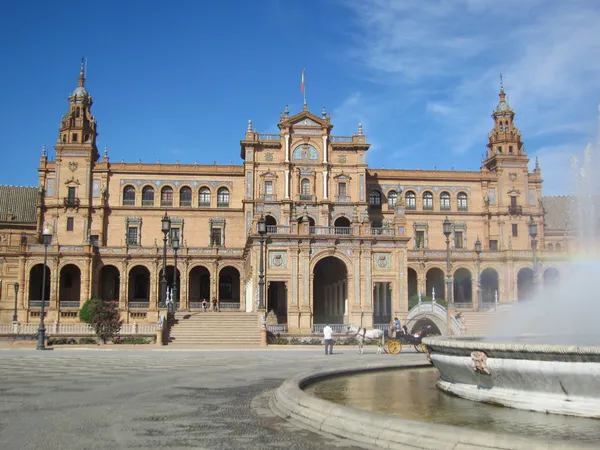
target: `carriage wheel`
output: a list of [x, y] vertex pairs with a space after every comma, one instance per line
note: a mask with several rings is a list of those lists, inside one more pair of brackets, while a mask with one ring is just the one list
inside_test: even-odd
[[419, 353], [423, 353], [424, 352], [423, 345], [425, 344], [415, 344], [414, 346], [415, 350]]
[[385, 353], [391, 353], [389, 348], [391, 340], [386, 340], [383, 348]]
[[398, 354], [401, 352], [402, 348], [402, 344], [399, 342], [395, 340], [391, 340], [389, 344], [389, 352], [393, 354]]

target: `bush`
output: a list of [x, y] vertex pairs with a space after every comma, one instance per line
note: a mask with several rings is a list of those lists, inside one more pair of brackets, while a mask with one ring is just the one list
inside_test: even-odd
[[103, 303], [103, 300], [99, 298], [93, 298], [88, 300], [84, 303], [80, 309], [79, 313], [79, 317], [81, 321], [88, 324], [92, 324], [92, 310], [98, 309], [99, 305]]
[[121, 321], [117, 301], [111, 301], [105, 302], [99, 299], [91, 299], [88, 306], [90, 322], [98, 337], [104, 344], [109, 340], [114, 340], [118, 334], [122, 325], [122, 319]]
[[153, 338], [143, 337], [124, 337], [122, 338], [117, 338], [112, 342], [115, 344], [125, 344], [134, 345], [151, 344], [155, 343]]
[[80, 339], [79, 339], [78, 343], [81, 344], [96, 344], [97, 342], [98, 341], [94, 338], [91, 338], [85, 337]]
[[[416, 306], [418, 303], [418, 295], [413, 295], [413, 296], [409, 298], [408, 307], [409, 305], [409, 310]], [[436, 303], [444, 307], [447, 307], [447, 303], [445, 299], [437, 298], [436, 296]], [[422, 296], [421, 301], [424, 302], [432, 302], [432, 297], [430, 297]]]

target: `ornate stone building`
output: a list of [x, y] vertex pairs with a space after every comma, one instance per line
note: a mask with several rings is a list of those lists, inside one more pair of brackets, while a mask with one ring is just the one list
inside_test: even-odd
[[[0, 304], [0, 321], [11, 321], [13, 305], [12, 285], [17, 280], [21, 287], [17, 313], [21, 322], [39, 320], [44, 247], [39, 244], [43, 228], [53, 231], [48, 253], [46, 297], [48, 320], [77, 321], [78, 306], [92, 296], [118, 300], [125, 321], [155, 321], [158, 316], [163, 247], [161, 220], [166, 211], [181, 242], [176, 270], [173, 251], [168, 244], [167, 275], [169, 287], [177, 279], [179, 310], [199, 310], [202, 299], [218, 299], [221, 307], [251, 313], [257, 310], [260, 245], [256, 225], [260, 216], [266, 217], [268, 234], [264, 252], [267, 308], [292, 332], [305, 331], [324, 323], [354, 323], [366, 326], [388, 322], [396, 315], [404, 319], [417, 297], [447, 299], [446, 243], [441, 224], [447, 218], [451, 221], [450, 250], [453, 310], [480, 311], [497, 302], [511, 303], [524, 296], [536, 279], [551, 281], [567, 250], [565, 234], [552, 233], [552, 251], [547, 251], [540, 166], [529, 172], [527, 154], [502, 88], [493, 119], [486, 155], [478, 171], [437, 171], [376, 169], [367, 166], [369, 144], [360, 124], [352, 136], [336, 136], [328, 113], [314, 114], [306, 108], [296, 114], [281, 113], [278, 134], [258, 134], [250, 121], [241, 144], [241, 165], [172, 164], [110, 161], [106, 147], [101, 156], [96, 145], [97, 128], [82, 68], [78, 85], [68, 99], [68, 108], [59, 125], [55, 159], [50, 161], [44, 148], [38, 169], [39, 187], [25, 202], [31, 215], [27, 230], [4, 224], [7, 233], [2, 234], [0, 275], [4, 282]], [[538, 224], [538, 278], [534, 276], [528, 221]], [[481, 264], [481, 305], [477, 297], [478, 273], [474, 245], [478, 237], [482, 243]]]

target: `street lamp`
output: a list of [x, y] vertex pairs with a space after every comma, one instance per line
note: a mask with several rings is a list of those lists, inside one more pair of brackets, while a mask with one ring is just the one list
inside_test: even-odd
[[167, 277], [166, 273], [167, 269], [167, 237], [170, 231], [171, 222], [166, 212], [161, 221], [161, 229], [164, 235], [163, 242], [163, 264], [161, 278], [161, 299], [160, 297], [161, 306], [166, 306], [167, 288]]
[[450, 256], [450, 236], [452, 232], [452, 225], [447, 216], [443, 223], [443, 233], [446, 238], [446, 276], [447, 294], [448, 306], [451, 307], [453, 306], [453, 290], [451, 273]]
[[16, 323], [18, 322], [17, 306], [17, 302], [18, 296], [19, 286], [20, 286], [18, 282], [15, 282], [14, 285], [14, 290], [15, 296], [14, 305], [13, 322]]
[[481, 274], [481, 259], [480, 259], [482, 248], [482, 244], [478, 236], [475, 242], [474, 246], [475, 246], [474, 250], [477, 256], [477, 261], [476, 259], [477, 267], [477, 294], [478, 310], [482, 309], [482, 297]]
[[258, 305], [259, 310], [265, 309], [264, 300], [264, 288], [265, 284], [264, 277], [264, 270], [263, 249], [266, 232], [266, 221], [262, 214], [257, 223], [257, 230], [260, 236], [260, 246], [259, 269], [259, 307]]
[[529, 233], [530, 238], [531, 236], [531, 242], [533, 257], [533, 285], [535, 286], [537, 282], [538, 273], [537, 254], [537, 225], [534, 220], [532, 215], [530, 217], [530, 221], [528, 225]]
[[177, 265], [177, 253], [179, 249], [180, 242], [179, 241], [179, 236], [173, 232], [171, 240], [171, 246], [174, 252], [174, 285], [172, 289], [172, 293], [174, 300], [175, 306], [177, 305], [178, 297], [178, 285], [177, 272], [178, 274]]
[[47, 263], [47, 258], [48, 246], [50, 245], [52, 238], [52, 231], [47, 228], [43, 230], [42, 237], [42, 242], [44, 246], [44, 259], [42, 279], [42, 288], [40, 318], [40, 324], [38, 330], [38, 341], [36, 349], [39, 350], [45, 350], [45, 330], [44, 318], [45, 312], [44, 313], [45, 297], [46, 293], [45, 291]]

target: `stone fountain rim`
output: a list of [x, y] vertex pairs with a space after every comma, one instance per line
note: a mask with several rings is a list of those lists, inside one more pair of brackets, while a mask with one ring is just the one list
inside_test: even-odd
[[527, 353], [550, 354], [568, 354], [591, 355], [600, 355], [600, 346], [587, 346], [567, 345], [545, 344], [507, 343], [490, 342], [484, 341], [484, 337], [479, 335], [469, 335], [465, 336], [433, 336], [424, 338], [423, 343], [427, 346], [442, 348], [471, 350], [490, 351], [500, 351], [510, 353]]

